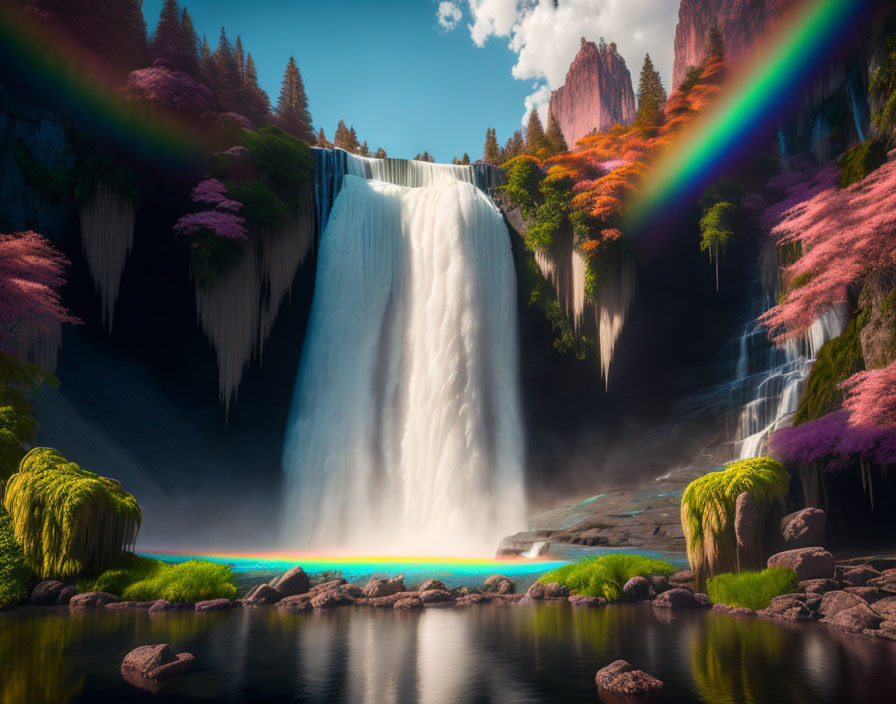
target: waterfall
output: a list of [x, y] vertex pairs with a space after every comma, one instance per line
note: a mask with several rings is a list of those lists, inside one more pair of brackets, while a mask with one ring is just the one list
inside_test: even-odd
[[[736, 402], [741, 406], [735, 438], [739, 460], [765, 455], [769, 435], [778, 428], [790, 425], [797, 410], [805, 383], [818, 352], [823, 345], [843, 332], [850, 317], [845, 304], [825, 313], [814, 322], [802, 340], [788, 342], [780, 348], [769, 341], [766, 328], [757, 320], [746, 326], [739, 340], [736, 378], [731, 387]], [[772, 302], [767, 301], [766, 309], [771, 308]]]
[[852, 81], [848, 73], [847, 72], [846, 77], [847, 86], [850, 99], [851, 110], [860, 144], [865, 141], [865, 135], [861, 123], [862, 121], [859, 112], [859, 108], [857, 104]]
[[125, 197], [115, 191], [106, 183], [100, 182], [90, 202], [81, 208], [80, 217], [82, 240], [82, 249], [87, 260], [89, 269], [102, 302], [103, 319], [111, 333], [114, 310], [127, 257], [134, 244], [135, 206]]
[[517, 355], [516, 283], [509, 236], [500, 213], [475, 184], [477, 168], [358, 158], [326, 150], [314, 150], [318, 169], [336, 161], [340, 175], [317, 173], [316, 194], [338, 183], [331, 213], [318, 201], [318, 215], [326, 225], [320, 238], [315, 293], [284, 444], [285, 500], [284, 533], [289, 547], [376, 553], [435, 554], [492, 553], [499, 538], [522, 527], [525, 513], [522, 474], [523, 449]]

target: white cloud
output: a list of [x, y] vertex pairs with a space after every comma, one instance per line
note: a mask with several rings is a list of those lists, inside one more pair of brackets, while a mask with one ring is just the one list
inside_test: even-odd
[[443, 1], [438, 4], [437, 17], [439, 23], [445, 30], [450, 31], [454, 29], [460, 21], [462, 17], [462, 12], [456, 3], [448, 1]]
[[518, 57], [511, 74], [519, 80], [535, 80], [533, 91], [526, 99], [526, 108], [536, 107], [545, 115], [550, 92], [563, 84], [569, 65], [579, 49], [581, 36], [596, 43], [602, 35], [609, 42], [615, 42], [636, 83], [645, 53], [650, 53], [668, 88], [672, 73], [674, 32], [677, 20], [678, 0], [466, 0], [472, 21], [468, 26], [472, 40], [478, 46], [482, 46], [492, 37], [507, 39], [509, 47]]

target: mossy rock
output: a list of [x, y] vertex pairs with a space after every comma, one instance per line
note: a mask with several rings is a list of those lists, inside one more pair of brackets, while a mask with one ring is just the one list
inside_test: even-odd
[[841, 335], [825, 343], [819, 351], [806, 382], [799, 406], [793, 420], [794, 427], [815, 420], [839, 408], [842, 404], [843, 394], [838, 385], [865, 367], [860, 339], [861, 328], [867, 320], [867, 315], [861, 315], [853, 318]]
[[879, 140], [868, 140], [844, 153], [838, 160], [837, 164], [841, 171], [840, 187], [845, 188], [864, 179], [868, 175], [885, 163], [887, 156], [886, 146]]

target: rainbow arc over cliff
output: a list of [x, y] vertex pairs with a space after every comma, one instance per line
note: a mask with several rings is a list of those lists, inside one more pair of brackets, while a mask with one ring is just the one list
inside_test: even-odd
[[783, 107], [788, 105], [824, 66], [832, 51], [856, 26], [865, 9], [869, 6], [868, 0], [809, 0], [798, 7], [754, 53], [753, 58], [743, 65], [714, 105], [685, 132], [661, 157], [647, 176], [630, 210], [629, 229], [640, 236], [647, 232], [660, 214], [666, 212], [687, 197], [696, 193], [743, 153], [753, 140], [775, 125]]

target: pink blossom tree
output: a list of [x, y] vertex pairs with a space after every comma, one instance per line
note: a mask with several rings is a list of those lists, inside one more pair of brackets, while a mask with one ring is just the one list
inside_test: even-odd
[[212, 208], [181, 217], [174, 225], [175, 232], [186, 237], [196, 239], [208, 234], [230, 240], [247, 240], [245, 219], [235, 214], [244, 206], [241, 202], [226, 197], [226, 186], [219, 180], [212, 178], [205, 178], [192, 190], [192, 199], [195, 204]]
[[896, 361], [883, 369], [877, 369], [860, 372], [852, 376], [839, 386], [847, 393], [844, 406], [849, 412], [849, 422], [851, 426], [896, 427]]

